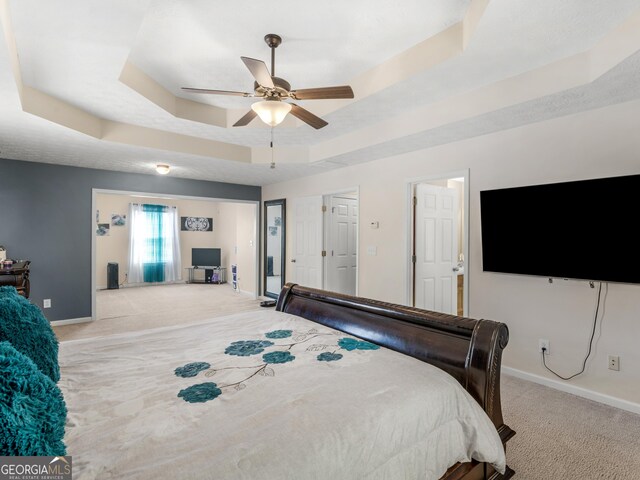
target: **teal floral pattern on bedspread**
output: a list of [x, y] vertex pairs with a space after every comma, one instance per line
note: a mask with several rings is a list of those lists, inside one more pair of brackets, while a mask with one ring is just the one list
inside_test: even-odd
[[362, 341], [351, 338], [343, 338], [338, 341], [339, 347], [348, 351], [359, 350], [374, 350], [379, 349], [379, 346], [375, 344], [366, 341]]
[[295, 356], [291, 355], [291, 353], [287, 351], [274, 351], [276, 352], [271, 352], [263, 355], [262, 358], [265, 363], [272, 364], [280, 364], [289, 362], [295, 360]]
[[241, 341], [232, 342], [232, 344], [225, 349], [225, 353], [229, 355], [242, 356], [246, 356], [255, 355], [263, 352], [265, 348], [273, 345], [273, 342], [268, 341], [250, 340], [243, 340]]
[[182, 398], [186, 401], [192, 403], [203, 403], [216, 398], [223, 392], [217, 387], [216, 383], [210, 382], [203, 383], [194, 385], [182, 390], [178, 393], [178, 397]]
[[[217, 374], [221, 376], [232, 372], [245, 371], [244, 379], [231, 383], [221, 383], [205, 382], [182, 389], [177, 396], [190, 403], [202, 403], [215, 399], [227, 391], [240, 391], [246, 388], [248, 382], [258, 376], [267, 377], [274, 377], [276, 373], [273, 366], [288, 364], [295, 361], [298, 356], [307, 354], [314, 355], [317, 362], [337, 362], [345, 356], [337, 351], [351, 352], [377, 350], [379, 346], [370, 342], [344, 336], [342, 332], [330, 331], [321, 332], [313, 328], [303, 332], [291, 330], [274, 330], [263, 334], [268, 340], [256, 339], [234, 341], [224, 349], [224, 353], [231, 356], [248, 357], [261, 355], [262, 363], [249, 366], [230, 366], [217, 368], [209, 363], [202, 361], [194, 362], [175, 368], [174, 372], [176, 376], [184, 378], [196, 377], [202, 372], [206, 378]], [[276, 347], [278, 349], [264, 353], [269, 347]], [[270, 340], [279, 340], [287, 343], [275, 343]], [[292, 350], [301, 351], [294, 355]], [[301, 347], [306, 347], [303, 351]]]
[[210, 364], [206, 362], [193, 362], [185, 365], [181, 367], [176, 368], [174, 372], [176, 376], [186, 378], [195, 376], [202, 371], [210, 368]]
[[266, 338], [275, 339], [279, 339], [291, 337], [292, 333], [293, 333], [292, 330], [274, 330], [276, 331], [267, 332], [265, 335]]

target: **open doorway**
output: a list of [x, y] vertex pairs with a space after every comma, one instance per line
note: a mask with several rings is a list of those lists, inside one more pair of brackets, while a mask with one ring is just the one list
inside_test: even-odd
[[[234, 293], [244, 293], [253, 299], [257, 298], [259, 281], [258, 251], [259, 241], [258, 236], [259, 202], [230, 201], [222, 199], [93, 189], [92, 218], [97, 227], [92, 242], [92, 321], [102, 317], [100, 311], [104, 305], [99, 306], [97, 300], [98, 292], [106, 299], [114, 299], [114, 295], [103, 295], [105, 289], [112, 293], [131, 286], [165, 286], [165, 291], [170, 284], [201, 283], [214, 283], [203, 291], [219, 287]], [[180, 264], [175, 267], [177, 274], [155, 281], [146, 277], [146, 269], [143, 276], [131, 275], [129, 258], [132, 244], [131, 215], [131, 205], [159, 208], [176, 209], [178, 222], [175, 261]], [[205, 262], [209, 268], [194, 269], [193, 254], [213, 255], [216, 259]], [[127, 315], [119, 310], [127, 306], [124, 300], [117, 310], [113, 302], [111, 315]], [[232, 264], [236, 273], [232, 277]], [[149, 265], [144, 263], [144, 269]]]
[[468, 170], [435, 177], [424, 178], [412, 181], [408, 185], [410, 212], [409, 218], [408, 279], [407, 303], [418, 308], [461, 316], [468, 315], [468, 300], [469, 280], [464, 268], [468, 261]]

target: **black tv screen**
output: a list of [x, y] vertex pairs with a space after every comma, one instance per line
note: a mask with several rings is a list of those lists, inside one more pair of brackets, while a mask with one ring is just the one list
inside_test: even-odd
[[640, 209], [640, 175], [627, 176], [484, 191], [480, 192], [481, 207], [482, 257], [484, 271], [542, 276], [547, 277], [630, 283], [640, 283], [640, 255], [638, 251], [640, 239], [631, 232], [638, 224]]
[[221, 248], [192, 248], [192, 266], [221, 266]]

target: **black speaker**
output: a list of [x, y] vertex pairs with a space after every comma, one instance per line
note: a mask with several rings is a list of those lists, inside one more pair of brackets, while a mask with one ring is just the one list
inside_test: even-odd
[[119, 268], [118, 263], [109, 262], [107, 266], [107, 289], [118, 289], [119, 287], [118, 278], [119, 280]]

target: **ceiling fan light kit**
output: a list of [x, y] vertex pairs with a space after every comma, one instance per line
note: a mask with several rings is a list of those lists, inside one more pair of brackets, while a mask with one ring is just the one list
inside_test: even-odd
[[194, 93], [224, 95], [261, 98], [265, 100], [254, 103], [250, 110], [232, 126], [236, 127], [248, 125], [257, 115], [265, 123], [273, 127], [281, 123], [289, 113], [316, 129], [324, 128], [328, 123], [302, 107], [292, 103], [285, 102], [284, 99], [303, 100], [326, 99], [350, 99], [355, 97], [350, 86], [340, 86], [293, 90], [288, 81], [275, 76], [275, 50], [282, 42], [281, 37], [275, 34], [267, 34], [263, 39], [271, 50], [271, 73], [263, 61], [247, 57], [240, 58], [251, 73], [255, 80], [253, 93], [236, 91], [217, 90], [183, 87], [184, 90]]
[[263, 101], [257, 102], [251, 105], [252, 110], [258, 115], [263, 122], [272, 127], [274, 127], [281, 123], [292, 108], [291, 104], [278, 100], [272, 99], [268, 99]]
[[158, 174], [165, 175], [169, 173], [170, 171], [170, 166], [166, 164], [157, 164], [156, 167], [156, 171]]

